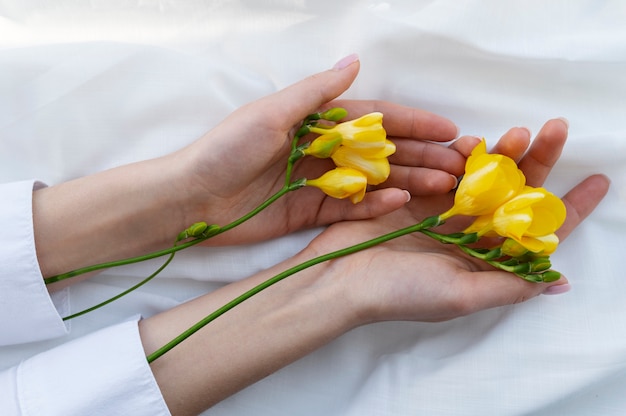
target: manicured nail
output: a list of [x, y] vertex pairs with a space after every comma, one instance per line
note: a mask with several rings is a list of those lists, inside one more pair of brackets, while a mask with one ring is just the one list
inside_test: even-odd
[[333, 66], [333, 70], [341, 70], [347, 67], [353, 63], [359, 60], [358, 54], [354, 53], [345, 57], [340, 60]]
[[452, 188], [451, 189], [451, 190], [455, 190], [457, 187], [459, 183], [459, 179], [455, 176], [454, 175], [450, 175], [453, 179], [454, 180], [454, 184]]
[[561, 284], [549, 286], [543, 293], [545, 295], [555, 295], [562, 294], [568, 292], [571, 288], [570, 284], [566, 283], [567, 284]]
[[402, 191], [405, 193], [406, 199], [407, 204], [411, 199], [411, 195], [409, 191], [405, 190]]
[[556, 119], [562, 120], [560, 121], [564, 122], [568, 129], [570, 125], [569, 120], [564, 117], [559, 117]]

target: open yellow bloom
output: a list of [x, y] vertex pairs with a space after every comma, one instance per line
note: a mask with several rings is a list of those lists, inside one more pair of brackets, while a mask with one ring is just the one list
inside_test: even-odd
[[374, 112], [363, 116], [354, 120], [339, 123], [331, 127], [324, 127], [314, 126], [310, 127], [310, 131], [321, 135], [317, 140], [321, 139], [324, 140], [329, 136], [333, 137], [339, 135], [342, 140], [342, 145], [349, 147], [360, 149], [384, 149], [386, 140], [386, 132], [382, 125], [383, 114], [379, 112]]
[[484, 138], [474, 149], [466, 162], [465, 173], [455, 194], [454, 206], [439, 217], [444, 220], [455, 215], [479, 216], [493, 213], [497, 208], [520, 192], [525, 184], [525, 177], [516, 164], [514, 160], [503, 155], [487, 153]]
[[325, 194], [338, 199], [349, 198], [355, 204], [359, 202], [364, 198], [367, 185], [367, 179], [365, 175], [358, 170], [346, 167], [339, 167], [327, 172], [317, 179], [306, 180], [306, 186], [312, 186], [321, 189]]
[[330, 156], [337, 166], [348, 167], [358, 170], [366, 175], [368, 184], [375, 185], [382, 183], [387, 179], [390, 173], [390, 165], [387, 157], [395, 152], [396, 146], [391, 141], [387, 140], [384, 148], [375, 150], [371, 149], [356, 149], [345, 146], [341, 146]]
[[476, 232], [480, 235], [498, 235], [513, 240], [531, 252], [549, 254], [555, 251], [558, 245], [558, 238], [555, 233], [565, 220], [566, 214], [566, 209], [562, 200], [543, 188], [535, 188], [527, 186], [520, 193], [496, 209], [494, 213], [478, 217], [472, 225], [465, 230], [466, 233]]

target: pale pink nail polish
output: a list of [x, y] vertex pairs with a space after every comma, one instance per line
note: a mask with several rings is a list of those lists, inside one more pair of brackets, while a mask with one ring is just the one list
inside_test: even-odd
[[570, 284], [566, 283], [567, 284], [561, 284], [549, 286], [543, 293], [545, 295], [555, 295], [564, 293], [568, 292], [571, 288]]
[[333, 67], [334, 70], [341, 70], [347, 67], [353, 63], [359, 60], [358, 54], [354, 53], [343, 58], [336, 63]]
[[450, 175], [454, 181], [454, 184], [452, 188], [450, 189], [454, 190], [458, 187], [459, 181], [459, 180], [456, 176], [452, 175]]

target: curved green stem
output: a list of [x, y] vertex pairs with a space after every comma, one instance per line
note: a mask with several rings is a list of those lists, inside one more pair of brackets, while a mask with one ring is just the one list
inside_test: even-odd
[[123, 265], [132, 264], [172, 254], [179, 251], [187, 248], [193, 246], [233, 228], [248, 220], [260, 212], [285, 194], [299, 187], [298, 182], [295, 185], [285, 186], [256, 208], [247, 214], [221, 228], [217, 231], [206, 237], [201, 237], [169, 248], [130, 258], [93, 265], [77, 269], [69, 272], [46, 278], [44, 280], [46, 284], [50, 284], [90, 272], [119, 266]]
[[441, 222], [438, 216], [430, 217], [419, 223], [375, 238], [352, 246], [316, 257], [284, 271], [258, 285], [234, 299], [196, 323], [166, 344], [146, 357], [149, 363], [154, 361], [188, 338], [196, 332], [217, 318], [253, 296], [278, 282], [305, 269], [326, 261], [345, 256], [380, 244], [402, 236], [429, 228], [440, 224]]
[[200, 243], [210, 238], [236, 227], [259, 213], [285, 194], [301, 187], [305, 184], [301, 181], [290, 182], [294, 163], [298, 160], [300, 156], [295, 156], [297, 143], [300, 137], [297, 134], [292, 141], [292, 151], [287, 166], [284, 186], [277, 192], [253, 210], [240, 218], [222, 227], [217, 231], [206, 237], [199, 237], [193, 240], [165, 249], [138, 256], [110, 262], [106, 262], [81, 268], [44, 279], [45, 284], [50, 284], [74, 277], [86, 273], [128, 264], [132, 264], [168, 255]]
[[63, 322], [80, 316], [93, 311], [113, 302], [118, 299], [133, 291], [147, 283], [159, 274], [163, 270], [167, 267], [174, 257], [176, 253], [171, 253], [169, 257], [163, 265], [159, 267], [156, 271], [146, 278], [130, 288], [124, 291], [119, 294], [91, 307], [63, 318]]
[[68, 272], [54, 276], [49, 277], [44, 279], [46, 284], [50, 284], [80, 275], [86, 273], [114, 267], [124, 265], [136, 263], [174, 253], [197, 244], [205, 240], [202, 238], [198, 238], [198, 239], [165, 249], [153, 252], [143, 255], [116, 261], [106, 262], [81, 268]]

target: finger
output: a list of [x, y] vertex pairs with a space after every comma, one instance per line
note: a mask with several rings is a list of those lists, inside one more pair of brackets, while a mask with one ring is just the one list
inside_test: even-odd
[[565, 239], [597, 206], [607, 193], [610, 185], [609, 179], [603, 175], [594, 175], [589, 177], [576, 186], [565, 195], [562, 199], [565, 204], [567, 213], [566, 220], [557, 233], [560, 239]]
[[387, 132], [388, 136], [442, 142], [454, 140], [458, 134], [458, 128], [453, 122], [446, 118], [430, 112], [385, 101], [357, 101], [339, 100], [328, 104], [326, 107], [331, 107], [338, 106], [348, 109], [348, 119], [356, 118], [361, 115], [373, 112], [379, 112], [383, 113], [383, 124]]
[[447, 193], [456, 187], [458, 183], [456, 176], [443, 170], [418, 167], [394, 166], [392, 169], [388, 179], [380, 186], [389, 187], [394, 187], [407, 190], [414, 196], [427, 196]]
[[396, 152], [388, 158], [392, 165], [399, 165], [411, 167], [422, 167], [443, 170], [456, 176], [460, 175], [464, 172], [465, 157], [455, 149], [434, 143], [405, 139], [397, 139], [393, 138], [391, 139], [396, 145]]
[[279, 119], [283, 129], [287, 130], [308, 115], [315, 112], [324, 104], [334, 99], [348, 89], [358, 74], [360, 64], [356, 55], [351, 55], [338, 62], [334, 68], [308, 77], [303, 80], [254, 103], [253, 105], [259, 106], [262, 114], [270, 115], [274, 123]]
[[462, 136], [454, 142], [449, 146], [451, 149], [455, 150], [459, 153], [465, 158], [469, 157], [473, 149], [478, 145], [482, 138], [475, 136]]
[[529, 150], [523, 157], [519, 163], [519, 167], [524, 172], [528, 186], [541, 186], [551, 170], [559, 158], [567, 138], [568, 128], [567, 122], [562, 119], [554, 119], [546, 122], [534, 140]]
[[563, 277], [556, 282], [548, 283], [534, 283], [526, 281], [508, 272], [496, 271], [484, 271], [482, 272], [466, 272], [465, 278], [458, 280], [463, 283], [456, 288], [459, 299], [459, 315], [467, 315], [481, 310], [524, 302], [543, 293], [554, 294], [566, 292], [569, 287], [567, 279]]
[[519, 161], [527, 150], [530, 143], [531, 136], [531, 132], [527, 129], [523, 127], [514, 127], [505, 133], [491, 150], [491, 153], [501, 154], [509, 157], [516, 161]]
[[340, 200], [328, 197], [324, 201], [319, 211], [318, 220], [318, 225], [324, 225], [340, 221], [351, 220], [357, 220], [373, 218], [393, 212], [406, 204], [410, 199], [410, 195], [407, 191], [396, 188], [386, 188], [378, 190], [367, 192], [365, 198], [357, 204], [352, 204], [348, 199]]

